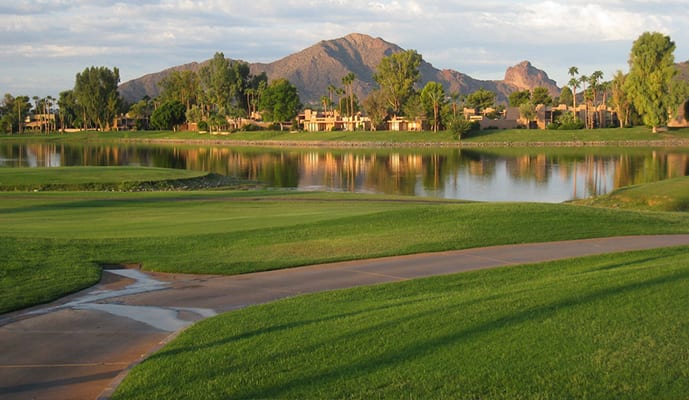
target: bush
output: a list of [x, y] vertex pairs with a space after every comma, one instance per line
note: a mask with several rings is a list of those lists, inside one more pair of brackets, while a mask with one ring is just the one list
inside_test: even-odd
[[[583, 129], [585, 124], [571, 113], [567, 112], [559, 116], [556, 121], [548, 126], [548, 129], [571, 130]], [[553, 128], [550, 127], [553, 126]]]
[[197, 124], [199, 132], [200, 131], [208, 131], [209, 127], [207, 122], [205, 121], [201, 121]]
[[475, 131], [480, 129], [480, 124], [476, 121], [470, 121], [460, 117], [453, 117], [448, 124], [448, 130], [459, 140], [467, 136], [470, 132]]

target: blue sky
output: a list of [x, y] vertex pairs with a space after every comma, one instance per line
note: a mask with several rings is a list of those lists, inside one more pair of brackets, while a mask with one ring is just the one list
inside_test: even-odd
[[632, 42], [644, 31], [656, 31], [670, 35], [677, 45], [676, 62], [689, 60], [689, 30], [689, 8], [684, 0], [517, 1], [497, 0], [470, 1], [442, 0], [415, 1], [357, 0], [298, 1], [144, 0], [133, 1], [85, 0], [13, 0], [0, 3], [0, 94], [52, 96], [73, 87], [75, 74], [90, 66], [118, 67], [123, 82], [176, 65], [209, 59], [219, 50], [228, 57], [253, 62], [274, 61], [323, 40], [338, 38], [354, 32], [380, 37], [407, 49], [414, 49], [436, 67], [454, 69], [479, 79], [503, 79], [506, 68], [525, 60], [544, 70], [562, 86], [568, 81], [567, 70], [575, 65], [583, 75], [600, 69], [608, 80], [617, 69], [627, 71], [627, 61]]

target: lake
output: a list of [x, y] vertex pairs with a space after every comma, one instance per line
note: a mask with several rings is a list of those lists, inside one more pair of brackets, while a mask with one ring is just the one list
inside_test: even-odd
[[648, 148], [556, 148], [444, 149], [356, 149], [252, 148], [200, 145], [68, 144], [41, 143], [17, 144], [0, 144], [0, 167], [108, 166], [131, 165], [202, 170], [261, 182], [270, 187], [312, 191], [339, 191], [390, 194], [484, 201], [515, 201], [560, 202], [603, 194], [620, 187], [689, 175], [689, 148], [652, 149]]

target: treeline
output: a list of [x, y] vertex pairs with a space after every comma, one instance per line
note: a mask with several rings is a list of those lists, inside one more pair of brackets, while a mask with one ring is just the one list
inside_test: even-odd
[[[202, 130], [236, 129], [253, 125], [243, 125], [242, 118], [259, 119], [281, 125], [293, 120], [302, 107], [296, 87], [283, 78], [269, 82], [265, 73], [252, 75], [248, 63], [228, 60], [219, 52], [205, 65], [196, 71], [174, 71], [161, 81], [162, 94], [153, 100], [147, 97], [132, 105], [125, 104], [118, 92], [119, 70], [102, 67], [91, 67], [76, 75], [74, 88], [60, 93], [59, 99], [5, 95], [0, 106], [0, 132], [19, 132], [28, 127], [48, 132], [68, 128], [111, 130], [117, 123], [118, 116], [126, 115], [136, 122], [136, 129], [171, 130], [185, 123], [195, 123]], [[535, 120], [538, 105], [566, 105], [571, 112], [560, 112], [548, 127], [569, 129], [607, 127], [603, 114], [609, 108], [615, 112], [622, 127], [642, 123], [654, 129], [667, 123], [669, 115], [675, 114], [689, 96], [689, 83], [678, 78], [674, 58], [675, 44], [667, 35], [646, 32], [634, 42], [629, 59], [630, 72], [626, 74], [619, 71], [607, 82], [601, 71], [581, 76], [577, 67], [569, 68], [570, 80], [557, 98], [552, 98], [546, 88], [539, 87], [532, 90], [516, 91], [509, 95], [509, 106], [519, 108], [521, 118], [527, 121]], [[468, 94], [448, 93], [441, 83], [429, 82], [422, 88], [418, 87], [422, 57], [414, 49], [384, 56], [372, 78], [379, 86], [361, 102], [353, 91], [357, 76], [351, 72], [343, 76], [341, 89], [331, 84], [320, 100], [324, 112], [339, 107], [339, 114], [351, 121], [346, 129], [355, 129], [355, 116], [362, 112], [371, 121], [371, 129], [384, 128], [389, 120], [399, 117], [425, 124], [425, 128], [435, 131], [448, 129], [462, 135], [476, 126], [465, 118], [464, 107], [472, 109], [488, 118], [498, 118], [506, 106], [496, 104], [496, 94], [484, 89]], [[584, 119], [579, 118], [582, 103], [584, 107]]]

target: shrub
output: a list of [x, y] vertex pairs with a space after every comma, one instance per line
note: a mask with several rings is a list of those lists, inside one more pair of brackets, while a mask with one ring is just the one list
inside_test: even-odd
[[468, 136], [467, 135], [471, 132], [480, 129], [480, 124], [476, 121], [470, 121], [465, 119], [461, 117], [454, 117], [450, 119], [448, 125], [448, 129], [458, 140]]

